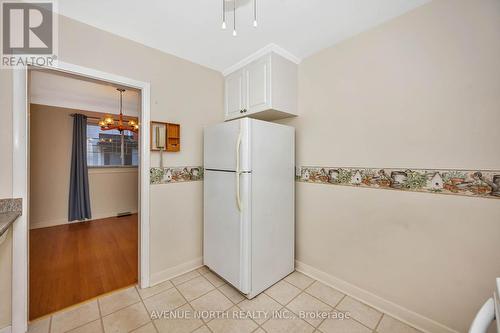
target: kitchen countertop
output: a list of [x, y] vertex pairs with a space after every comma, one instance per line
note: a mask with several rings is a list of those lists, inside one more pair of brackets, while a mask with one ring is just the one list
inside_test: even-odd
[[20, 216], [21, 216], [21, 212], [3, 212], [5, 213], [0, 213], [0, 236], [2, 236], [9, 228], [16, 219]]
[[6, 233], [10, 227], [22, 213], [22, 199], [18, 199], [14, 198], [15, 199], [0, 199], [0, 237]]

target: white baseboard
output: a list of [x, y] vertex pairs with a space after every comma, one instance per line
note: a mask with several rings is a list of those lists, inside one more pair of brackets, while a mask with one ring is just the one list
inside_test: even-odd
[[8, 326], [0, 329], [0, 333], [11, 333], [11, 326]]
[[307, 275], [364, 303], [407, 324], [427, 333], [458, 333], [458, 332], [446, 326], [387, 300], [380, 297], [370, 292], [353, 285], [349, 283], [310, 266], [299, 261], [296, 261], [296, 270]]
[[29, 226], [30, 229], [37, 229], [41, 228], [50, 227], [58, 225], [68, 224], [69, 222], [68, 223], [67, 219], [55, 219], [57, 220], [41, 221], [30, 221]]
[[151, 274], [150, 281], [150, 287], [160, 283], [178, 276], [193, 270], [202, 266], [203, 266], [203, 258], [199, 257], [194, 260], [172, 267], [156, 273]]
[[[31, 229], [35, 229], [48, 227], [60, 225], [64, 225], [72, 223], [80, 223], [80, 221], [68, 222], [67, 218], [63, 218], [61, 219], [57, 219], [46, 221], [30, 221], [29, 228]], [[113, 217], [117, 217], [117, 212], [101, 212], [93, 214], [93, 215], [92, 219], [84, 221], [86, 222], [101, 219]], [[131, 211], [131, 214], [137, 214], [138, 212], [136, 209], [135, 211]]]

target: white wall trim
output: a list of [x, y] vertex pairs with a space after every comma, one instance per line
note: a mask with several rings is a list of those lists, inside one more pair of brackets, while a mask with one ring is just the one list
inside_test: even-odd
[[12, 301], [11, 305], [12, 309], [12, 333], [23, 333], [27, 331], [28, 311], [28, 217], [28, 182], [29, 178], [28, 171], [28, 119], [27, 115], [28, 99], [28, 74], [27, 70], [17, 69], [13, 71], [13, 176], [13, 197], [22, 198], [22, 214], [12, 226], [13, 231], [12, 242]]
[[1, 329], [0, 328], [0, 333], [10, 333], [12, 332], [11, 327], [12, 326], [8, 326], [6, 327], [5, 327]]
[[362, 302], [407, 324], [427, 333], [458, 333], [458, 332], [429, 318], [423, 316], [376, 295], [366, 290], [360, 288], [347, 282], [299, 261], [296, 261], [296, 270], [309, 276]]
[[[28, 313], [28, 219], [29, 215], [28, 188], [28, 145], [29, 139], [27, 111], [28, 107], [28, 69], [23, 69], [13, 70], [13, 197], [23, 198], [23, 215], [13, 224], [13, 256], [12, 287], [12, 333], [23, 333], [27, 331]], [[140, 144], [141, 148], [139, 182], [140, 232], [139, 241], [139, 283], [142, 288], [148, 287], [150, 282], [150, 254], [149, 185], [150, 152], [149, 147], [150, 97], [150, 83], [140, 81], [60, 61], [51, 66], [45, 68], [107, 82], [114, 84], [134, 88], [141, 90]]]
[[256, 60], [268, 53], [273, 52], [298, 65], [302, 60], [279, 46], [273, 43], [272, 43], [259, 50], [250, 55], [233, 65], [222, 71], [223, 76], [226, 76], [242, 68], [255, 60]]
[[155, 285], [183, 274], [203, 266], [203, 258], [199, 257], [191, 261], [186, 262], [176, 266], [169, 268], [151, 275], [151, 286]]

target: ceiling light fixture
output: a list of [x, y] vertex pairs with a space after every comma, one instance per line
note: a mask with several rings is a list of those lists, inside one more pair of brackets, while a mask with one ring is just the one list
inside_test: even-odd
[[233, 36], [237, 36], [236, 25], [236, 0], [233, 0]]
[[256, 27], [257, 27], [257, 20], [256, 5], [256, 0], [254, 0], [254, 19], [253, 26]]
[[222, 0], [223, 9], [222, 18], [222, 29], [225, 30], [226, 28], [226, 15], [225, 4], [226, 0]]
[[121, 133], [124, 131], [129, 131], [137, 133], [139, 129], [139, 124], [131, 118], [126, 124], [123, 115], [123, 111], [122, 113], [123, 105], [123, 93], [126, 89], [118, 88], [117, 89], [120, 93], [120, 111], [118, 121], [116, 121], [113, 117], [108, 115], [104, 117], [98, 122], [100, 127], [102, 131], [113, 130], [117, 130]]
[[[222, 28], [224, 31], [227, 27], [226, 20], [226, 2], [232, 2], [233, 6], [232, 11], [233, 9], [233, 33], [232, 31], [233, 36], [237, 36], [236, 22], [236, 18], [237, 0], [222, 0]], [[253, 26], [256, 27], [258, 26], [257, 19], [257, 0], [253, 0]]]

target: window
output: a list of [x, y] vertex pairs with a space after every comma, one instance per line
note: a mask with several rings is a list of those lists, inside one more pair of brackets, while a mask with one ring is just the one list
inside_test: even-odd
[[87, 163], [89, 167], [138, 166], [138, 136], [132, 132], [128, 131], [123, 131], [121, 135], [119, 131], [115, 130], [102, 131], [99, 125], [95, 124], [87, 124]]

